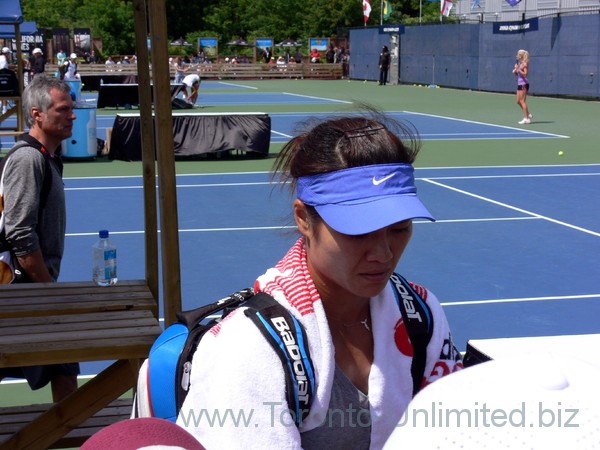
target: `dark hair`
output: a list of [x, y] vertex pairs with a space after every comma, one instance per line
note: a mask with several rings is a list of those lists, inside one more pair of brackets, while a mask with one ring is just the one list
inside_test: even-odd
[[331, 172], [348, 168], [377, 164], [398, 163], [413, 163], [420, 148], [417, 130], [376, 111], [370, 111], [367, 115], [350, 115], [323, 121], [318, 118], [310, 119], [302, 124], [305, 130], [288, 142], [280, 152], [274, 164], [273, 175], [283, 182], [290, 182], [291, 192], [294, 192], [297, 178], [304, 176]]

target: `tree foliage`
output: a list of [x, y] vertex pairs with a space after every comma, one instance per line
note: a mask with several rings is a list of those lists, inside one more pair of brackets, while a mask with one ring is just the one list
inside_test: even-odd
[[[349, 28], [363, 26], [362, 0], [205, 0], [201, 1], [179, 0], [166, 0], [167, 28], [170, 39], [184, 38], [193, 43], [198, 36], [218, 37], [221, 43], [240, 38], [251, 40], [257, 37], [272, 38], [277, 42], [287, 38], [306, 41], [310, 37], [346, 37], [341, 35]], [[133, 7], [132, 0], [21, 0], [24, 18], [37, 22], [38, 27], [49, 28], [59, 27], [66, 28], [78, 27], [91, 29], [92, 36], [101, 38], [105, 54], [132, 53], [135, 49]], [[393, 13], [386, 23], [413, 23], [418, 20], [420, 12], [420, 0], [391, 0]], [[433, 18], [439, 17], [439, 3], [423, 0], [421, 4], [423, 9], [423, 17], [428, 22]], [[368, 26], [379, 25], [381, 10], [380, 1], [371, 0], [372, 10]]]

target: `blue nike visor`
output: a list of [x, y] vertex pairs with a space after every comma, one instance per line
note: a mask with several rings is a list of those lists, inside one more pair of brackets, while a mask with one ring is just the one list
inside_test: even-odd
[[326, 223], [335, 230], [343, 234], [354, 235], [366, 234], [405, 220], [419, 218], [436, 221], [418, 198], [414, 178], [414, 167], [410, 164], [379, 164], [357, 167], [297, 178], [296, 189], [297, 197], [306, 204], [314, 207]]

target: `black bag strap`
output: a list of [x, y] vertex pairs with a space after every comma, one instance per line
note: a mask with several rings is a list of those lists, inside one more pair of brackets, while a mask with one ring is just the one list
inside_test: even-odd
[[[50, 166], [50, 158], [47, 154], [42, 151], [38, 150], [44, 157], [45, 165], [44, 178], [42, 184], [42, 188], [40, 198], [40, 210], [44, 207], [48, 198], [52, 183], [52, 172]], [[36, 148], [28, 142], [20, 141], [14, 145], [11, 149], [0, 161], [0, 177], [2, 176], [6, 163], [9, 157], [18, 150], [25, 147], [31, 147]]]
[[275, 351], [281, 361], [284, 370], [286, 382], [286, 392], [288, 407], [295, 423], [298, 428], [308, 414], [310, 410], [315, 390], [315, 373], [311, 358], [305, 329], [297, 319], [284, 307], [267, 294], [260, 292], [247, 302], [249, 308], [245, 310], [245, 314], [252, 320]]
[[[306, 335], [304, 328], [289, 312], [269, 295], [264, 293], [255, 294], [252, 288], [247, 288], [209, 305], [177, 314], [178, 321], [188, 328], [189, 333], [179, 358], [176, 377], [176, 401], [177, 413], [181, 408], [189, 389], [189, 376], [191, 369], [191, 361], [200, 341], [206, 332], [235, 309], [242, 306], [247, 307], [245, 314], [252, 320], [275, 351], [282, 363], [286, 380], [286, 394], [289, 408], [298, 427], [310, 410], [315, 388], [315, 378]], [[206, 321], [209, 317], [221, 313], [220, 318]]]
[[411, 343], [413, 348], [413, 357], [411, 365], [411, 373], [413, 380], [413, 397], [420, 391], [427, 358], [427, 346], [431, 339], [433, 331], [433, 317], [430, 309], [427, 304], [401, 275], [394, 273], [390, 279], [403, 320]]

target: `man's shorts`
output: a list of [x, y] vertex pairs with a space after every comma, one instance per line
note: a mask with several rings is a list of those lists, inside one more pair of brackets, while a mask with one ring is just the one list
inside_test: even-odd
[[68, 363], [66, 364], [49, 365], [39, 366], [33, 366], [10, 368], [4, 368], [0, 369], [0, 380], [6, 377], [15, 378], [22, 378], [26, 379], [31, 389], [36, 390], [45, 386], [57, 375], [63, 375], [67, 376], [80, 374], [80, 368], [78, 363]]

